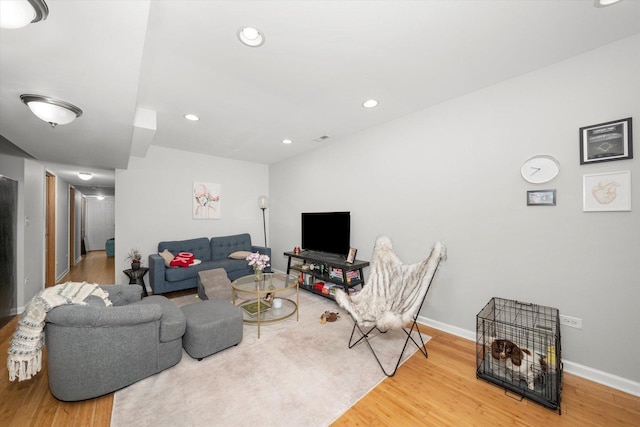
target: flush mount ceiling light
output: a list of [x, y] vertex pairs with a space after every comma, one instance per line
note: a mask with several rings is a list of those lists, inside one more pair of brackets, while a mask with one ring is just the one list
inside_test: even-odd
[[11, 29], [15, 29], [24, 27], [30, 23], [35, 23], [46, 19], [48, 15], [48, 8], [44, 0], [2, 0], [0, 3], [0, 28]]
[[374, 99], [370, 99], [364, 102], [363, 102], [362, 106], [365, 108], [373, 108], [377, 106], [378, 106], [378, 101]]
[[621, 1], [622, 0], [594, 0], [594, 6], [597, 7], [606, 7], [612, 5]]
[[45, 96], [28, 94], [24, 94], [19, 97], [31, 110], [38, 118], [48, 123], [53, 127], [60, 125], [68, 124], [83, 114], [82, 110], [74, 105], [64, 101]]
[[244, 44], [250, 47], [258, 47], [264, 44], [265, 38], [261, 31], [255, 28], [251, 27], [243, 27], [238, 30], [237, 35], [239, 40]]
[[78, 174], [77, 174], [79, 178], [85, 181], [92, 179], [92, 174], [88, 172], [78, 172]]
[[184, 118], [191, 121], [196, 121], [200, 120], [198, 116], [194, 114], [186, 114], [185, 113]]
[[288, 139], [283, 139], [282, 142], [284, 144], [292, 144], [292, 140]]

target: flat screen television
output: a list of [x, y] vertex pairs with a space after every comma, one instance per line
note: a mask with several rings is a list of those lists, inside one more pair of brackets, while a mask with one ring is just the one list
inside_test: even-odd
[[318, 251], [346, 256], [350, 248], [350, 212], [315, 212], [313, 213], [302, 213], [301, 219], [302, 229], [302, 238], [301, 247], [305, 250]]

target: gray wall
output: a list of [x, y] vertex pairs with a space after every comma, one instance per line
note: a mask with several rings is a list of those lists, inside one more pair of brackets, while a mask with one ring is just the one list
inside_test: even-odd
[[[273, 165], [270, 169], [271, 225], [275, 269], [286, 269], [286, 258], [277, 255], [300, 244], [300, 212], [346, 210], [352, 213], [351, 246], [358, 248], [358, 259], [369, 259], [376, 235], [389, 235], [404, 262], [415, 262], [425, 257], [434, 241], [441, 240], [448, 246], [449, 256], [421, 314], [433, 324], [474, 339], [475, 316], [493, 296], [557, 307], [562, 314], [583, 318], [583, 330], [561, 328], [565, 368], [604, 381], [610, 381], [640, 395], [640, 357], [612, 357], [612, 349], [623, 349], [626, 355], [640, 354], [637, 328], [640, 323], [640, 208], [640, 159], [579, 165], [579, 127], [630, 117], [635, 119], [633, 137], [640, 144], [640, 35], [625, 40], [433, 107], [360, 133], [348, 139], [330, 141], [325, 148]], [[633, 212], [582, 212], [583, 174], [631, 170]], [[524, 159], [539, 153], [555, 155], [562, 167], [559, 176], [549, 184], [530, 185], [519, 176]], [[526, 190], [556, 188], [557, 207], [526, 207]]]
[[0, 174], [7, 176], [18, 181], [17, 252], [17, 277], [18, 291], [17, 296], [18, 312], [22, 312], [25, 304], [40, 290], [44, 288], [44, 236], [45, 232], [44, 223], [44, 167], [28, 157], [0, 135]]

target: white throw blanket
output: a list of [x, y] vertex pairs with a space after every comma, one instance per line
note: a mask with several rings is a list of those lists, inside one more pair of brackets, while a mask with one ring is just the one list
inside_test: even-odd
[[19, 381], [27, 380], [40, 371], [42, 363], [42, 348], [44, 344], [44, 332], [45, 320], [47, 312], [58, 306], [69, 304], [87, 305], [86, 300], [91, 296], [98, 296], [104, 301], [106, 306], [112, 305], [107, 292], [103, 291], [97, 284], [90, 284], [86, 282], [67, 282], [67, 283], [47, 288], [37, 294], [27, 305], [19, 321], [8, 351], [7, 367], [10, 381], [14, 381], [17, 377]]
[[362, 290], [353, 296], [349, 296], [343, 290], [337, 290], [335, 296], [336, 302], [342, 307], [346, 309], [359, 324], [365, 327], [377, 326], [380, 330], [399, 329], [403, 327], [414, 318], [420, 307], [440, 261], [446, 259], [446, 247], [440, 242], [436, 242], [428, 258], [420, 262], [408, 265], [403, 263], [393, 250], [391, 241], [388, 237], [380, 236], [376, 241], [373, 252], [371, 264], [370, 276]]

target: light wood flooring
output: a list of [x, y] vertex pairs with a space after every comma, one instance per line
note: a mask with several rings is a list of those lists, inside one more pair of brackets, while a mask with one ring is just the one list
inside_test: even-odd
[[[335, 421], [334, 426], [574, 426], [640, 426], [640, 398], [565, 373], [562, 396], [562, 415], [526, 400], [520, 401], [505, 395], [504, 390], [486, 382], [475, 378], [475, 343], [428, 327], [421, 327], [422, 331], [433, 337], [427, 344], [430, 358], [426, 359], [418, 352], [400, 368], [395, 376], [384, 381]], [[42, 371], [31, 380], [9, 383], [6, 365], [6, 353], [17, 322], [17, 317], [0, 331], [0, 426], [94, 426], [105, 427], [110, 425], [113, 394], [82, 402], [69, 403], [57, 401], [49, 392], [45, 364]], [[107, 258], [104, 251], [90, 252], [63, 280], [85, 281], [108, 284], [114, 282], [114, 258]], [[215, 426], [215, 419], [206, 424]], [[186, 293], [176, 293], [172, 298]], [[368, 362], [375, 363], [373, 358]]]

